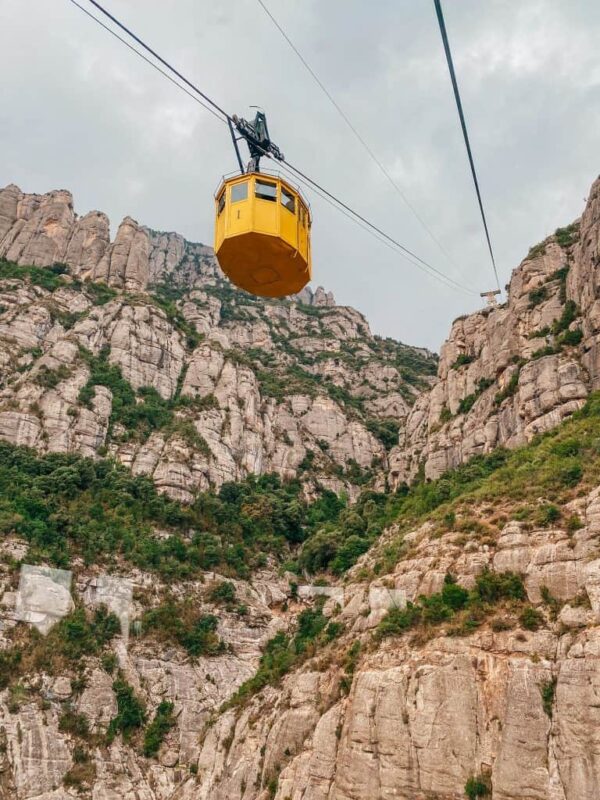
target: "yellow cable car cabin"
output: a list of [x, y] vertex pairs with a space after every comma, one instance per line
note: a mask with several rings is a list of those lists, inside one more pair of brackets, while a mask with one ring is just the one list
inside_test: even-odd
[[258, 172], [241, 174], [224, 180], [216, 194], [215, 252], [222, 269], [233, 283], [253, 294], [268, 297], [282, 297], [299, 292], [311, 279], [310, 227], [311, 219], [308, 206], [298, 191], [281, 178]]

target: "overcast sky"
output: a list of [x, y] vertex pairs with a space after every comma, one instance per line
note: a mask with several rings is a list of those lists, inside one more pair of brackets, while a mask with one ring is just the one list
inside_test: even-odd
[[[432, 0], [264, 0], [393, 177], [442, 246], [438, 248], [356, 140], [255, 0], [105, 0], [106, 6], [231, 113], [250, 117], [252, 103], [267, 109], [271, 136], [292, 162], [440, 270], [479, 292], [493, 287], [494, 282], [450, 86]], [[190, 240], [212, 243], [213, 193], [222, 174], [236, 167], [228, 129], [86, 17], [67, 0], [0, 0], [4, 72], [0, 93], [0, 186], [14, 181], [27, 193], [68, 187], [73, 193], [78, 214], [99, 208], [110, 216], [113, 235], [120, 220], [127, 214], [152, 228], [178, 231]], [[600, 3], [596, 0], [445, 0], [446, 20], [502, 285], [532, 244], [580, 215], [589, 186], [600, 170]], [[313, 210], [313, 282], [333, 291], [337, 301], [364, 311], [375, 332], [438, 350], [453, 318], [477, 307], [479, 299], [450, 289], [430, 279], [315, 196], [309, 196]]]

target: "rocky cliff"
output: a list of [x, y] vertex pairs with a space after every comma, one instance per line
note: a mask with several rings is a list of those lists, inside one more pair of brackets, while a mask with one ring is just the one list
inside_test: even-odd
[[409, 415], [396, 448], [390, 456], [393, 483], [412, 479], [422, 467], [426, 477], [435, 477], [477, 454], [487, 453], [499, 446], [515, 447], [531, 440], [534, 435], [552, 428], [584, 403], [586, 397], [600, 382], [598, 298], [598, 265], [600, 261], [600, 179], [592, 185], [583, 217], [531, 249], [527, 257], [512, 274], [505, 304], [456, 320], [441, 350], [437, 381], [431, 392], [421, 396]]
[[1, 343], [0, 438], [45, 452], [75, 452], [90, 456], [109, 453], [135, 472], [151, 475], [157, 486], [174, 497], [189, 501], [197, 491], [252, 474], [275, 472], [287, 478], [302, 475], [322, 485], [353, 492], [355, 486], [376, 475], [382, 480], [387, 470], [387, 453], [417, 393], [432, 380], [436, 362], [432, 354], [373, 336], [364, 317], [353, 309], [336, 305], [331, 293], [306, 289], [296, 301], [265, 302], [232, 288], [221, 273], [210, 248], [185, 241], [180, 235], [154, 232], [126, 217], [110, 243], [108, 217], [97, 211], [78, 218], [68, 191], [28, 196], [13, 185], [0, 191], [0, 257], [5, 259], [0, 286], [0, 339]]
[[[598, 800], [600, 789], [598, 694], [600, 689], [600, 401], [597, 394], [597, 269], [600, 252], [600, 186], [596, 182], [581, 220], [534, 247], [512, 276], [506, 304], [454, 322], [433, 383], [429, 354], [371, 336], [364, 318], [320, 290], [290, 302], [262, 303], [234, 291], [223, 281], [208, 249], [125, 222], [111, 245], [101, 214], [75, 219], [67, 192], [32, 198], [9, 186], [0, 196], [2, 275], [2, 397], [0, 483], [0, 598], [0, 798], [63, 800], [80, 795], [100, 800], [478, 800]], [[252, 475], [267, 472], [301, 481], [253, 481]], [[355, 503], [338, 502], [325, 488], [346, 489]], [[36, 632], [52, 619], [56, 624], [44, 638]]]

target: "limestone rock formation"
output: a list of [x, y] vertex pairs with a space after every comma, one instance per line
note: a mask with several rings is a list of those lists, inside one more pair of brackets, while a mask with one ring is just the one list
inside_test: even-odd
[[[105, 652], [88, 652], [77, 664], [54, 662], [42, 648], [26, 659], [19, 683], [0, 672], [0, 799], [71, 800], [79, 794], [107, 800], [463, 800], [466, 790], [494, 800], [598, 800], [600, 783], [598, 695], [600, 691], [600, 488], [589, 483], [564, 496], [521, 498], [471, 495], [451, 512], [373, 532], [371, 549], [341, 578], [327, 574], [327, 586], [308, 584], [269, 557], [244, 580], [204, 572], [195, 580], [142, 570], [112, 552], [108, 580], [88, 557], [74, 557], [74, 605], [94, 609], [116, 579], [127, 588], [112, 607], [133, 624], [129, 641], [115, 634]], [[109, 243], [101, 214], [76, 219], [67, 193], [28, 197], [12, 186], [0, 192], [0, 252], [22, 266], [0, 262], [0, 438], [41, 451], [114, 457], [173, 497], [188, 502], [200, 491], [264, 471], [301, 479], [307, 498], [326, 487], [356, 495], [361, 485], [384, 489], [386, 476], [396, 485], [422, 472], [429, 478], [499, 446], [515, 447], [567, 419], [598, 386], [600, 222], [600, 182], [595, 183], [582, 219], [534, 248], [512, 276], [506, 305], [455, 320], [434, 381], [431, 354], [372, 336], [365, 318], [318, 290], [291, 301], [264, 303], [234, 290], [223, 280], [210, 249], [124, 221], [114, 243]], [[382, 619], [451, 586], [472, 598], [481, 575], [512, 573], [521, 593], [499, 604], [475, 604], [459, 625], [431, 607], [434, 623], [410, 627], [403, 616], [389, 639], [380, 636]], [[3, 514], [0, 553], [0, 666], [4, 669], [25, 637], [15, 618], [17, 568], [28, 552], [17, 519]], [[165, 600], [216, 618], [220, 648], [196, 656], [172, 638], [175, 621], [154, 635], [140, 620]], [[114, 732], [124, 700], [116, 676], [146, 709], [145, 732], [161, 707], [171, 709], [155, 750], [147, 747], [142, 730]], [[210, 588], [228, 579], [234, 588], [235, 602], [219, 604]], [[319, 617], [319, 643], [292, 638], [315, 621]], [[370, 491], [349, 510], [348, 528], [361, 501], [375, 508], [382, 496]], [[280, 663], [273, 642], [285, 642], [287, 663]], [[157, 541], [169, 541], [169, 531], [153, 530]], [[46, 271], [26, 270], [33, 261]]]
[[[397, 430], [417, 395], [431, 380], [436, 360], [431, 354], [373, 336], [364, 317], [353, 309], [336, 305], [332, 295], [320, 287], [290, 301], [261, 301], [233, 288], [224, 278], [210, 248], [185, 241], [179, 234], [155, 232], [126, 217], [110, 243], [108, 219], [98, 211], [77, 218], [70, 194], [25, 195], [14, 185], [0, 191], [0, 256], [25, 268], [0, 282], [0, 437], [46, 452], [75, 452], [90, 456], [108, 452], [138, 474], [149, 474], [163, 491], [187, 503], [197, 492], [252, 473], [277, 472], [287, 479], [302, 474], [307, 482], [355, 492], [354, 484], [368, 475], [384, 476], [391, 435], [381, 434], [380, 421]], [[161, 404], [161, 424], [132, 426], [135, 404], [149, 409]], [[29, 265], [48, 268], [53, 284], [28, 278]]]
[[600, 364], [598, 352], [600, 325], [596, 295], [600, 229], [600, 179], [593, 184], [582, 219], [558, 232], [533, 249], [512, 275], [505, 304], [456, 320], [441, 350], [437, 381], [430, 392], [420, 397], [409, 414], [401, 434], [399, 445], [390, 455], [390, 471], [393, 484], [412, 479], [422, 465], [426, 477], [432, 478], [478, 454], [487, 453], [499, 446], [515, 447], [529, 441], [536, 434], [551, 429], [581, 406], [589, 392], [597, 388], [600, 381]]

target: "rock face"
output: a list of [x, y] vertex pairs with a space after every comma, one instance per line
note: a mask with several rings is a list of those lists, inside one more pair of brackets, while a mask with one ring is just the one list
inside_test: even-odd
[[[175, 498], [188, 502], [199, 491], [255, 473], [276, 472], [286, 478], [302, 475], [308, 482], [350, 491], [369, 473], [384, 478], [390, 434], [383, 440], [377, 423], [392, 420], [398, 429], [421, 388], [428, 386], [437, 363], [431, 354], [373, 336], [364, 317], [354, 309], [337, 306], [331, 294], [307, 288], [295, 301], [263, 301], [236, 290], [224, 278], [210, 248], [188, 242], [177, 234], [155, 232], [126, 217], [110, 243], [108, 218], [97, 211], [78, 219], [69, 192], [27, 196], [11, 185], [0, 192], [0, 256], [24, 267], [35, 266], [51, 269], [55, 286], [19, 273], [0, 283], [0, 437], [47, 452], [75, 452], [92, 457], [107, 451], [137, 473], [150, 474], [159, 488]], [[123, 392], [137, 394], [132, 403], [142, 403], [152, 390], [162, 400], [163, 423], [132, 430], [132, 413], [122, 414]]]
[[506, 303], [454, 321], [448, 340], [442, 345], [436, 384], [429, 393], [422, 395], [412, 409], [401, 433], [399, 445], [390, 455], [390, 472], [393, 485], [412, 478], [422, 466], [426, 477], [432, 478], [478, 454], [488, 453], [497, 446], [514, 447], [553, 427], [581, 406], [586, 396], [600, 385], [600, 358], [598, 348], [600, 329], [600, 305], [597, 299], [600, 225], [600, 178], [592, 186], [583, 218], [535, 247], [511, 276]]
[[[218, 617], [218, 634], [226, 645], [218, 655], [190, 658], [182, 648], [148, 636], [113, 639], [114, 660], [152, 718], [162, 701], [173, 703], [174, 723], [154, 756], [144, 757], [142, 736], [106, 738], [107, 728], [119, 711], [110, 662], [95, 654], [49, 675], [44, 661], [33, 661], [24, 683], [0, 690], [0, 799], [66, 800], [80, 793], [105, 800], [462, 800], [470, 778], [489, 786], [489, 800], [598, 800], [600, 789], [600, 489], [594, 486], [560, 509], [554, 528], [523, 521], [521, 504], [508, 498], [459, 509], [449, 527], [434, 518], [403, 534], [393, 524], [342, 580], [323, 586], [301, 586], [269, 565], [248, 580], [234, 581], [238, 607], [216, 607], [207, 590], [219, 576], [204, 573], [202, 582], [168, 583], [114, 561], [119, 578], [99, 576], [97, 567], [77, 563], [73, 593], [76, 605], [93, 606], [118, 593], [115, 609], [124, 620], [137, 620], [165, 596]], [[223, 280], [209, 249], [125, 220], [112, 244], [99, 213], [76, 220], [67, 192], [28, 197], [12, 186], [0, 193], [0, 247], [24, 269], [5, 264], [0, 289], [0, 437], [48, 452], [108, 453], [176, 498], [189, 501], [198, 490], [267, 470], [301, 478], [309, 495], [323, 485], [352, 492], [367, 477], [382, 488], [385, 474], [398, 484], [422, 470], [429, 477], [499, 445], [517, 446], [572, 414], [598, 385], [600, 224], [600, 182], [595, 183], [582, 220], [533, 249], [511, 278], [507, 304], [456, 321], [442, 351], [436, 383], [415, 401], [416, 389], [429, 383], [430, 355], [371, 335], [364, 317], [318, 290], [293, 302], [261, 302], [233, 290]], [[510, 601], [457, 632], [449, 622], [382, 640], [374, 632], [387, 612], [441, 590], [449, 573], [468, 590], [484, 569], [520, 573], [535, 624], [525, 624]], [[299, 614], [324, 597], [323, 611], [335, 624], [330, 639], [305, 654], [284, 676], [268, 681], [244, 702], [227, 704], [239, 686], [256, 673], [265, 645], [276, 633], [295, 634]], [[0, 656], [15, 631], [15, 564], [25, 556], [26, 544], [7, 533], [0, 548]], [[65, 723], [74, 714], [85, 717], [84, 734]], [[31, 263], [49, 268], [42, 276], [23, 268]], [[387, 454], [397, 426], [401, 443]], [[383, 558], [389, 559], [389, 573], [381, 577]]]
[[[222, 703], [255, 671], [262, 647], [278, 631], [289, 631], [299, 610], [310, 607], [312, 592], [301, 589], [297, 600], [292, 585], [268, 570], [234, 586], [245, 607], [244, 615], [211, 606], [202, 583], [170, 585], [171, 594], [219, 616], [219, 633], [229, 648], [221, 655], [190, 660], [179, 648], [165, 648], [158, 640], [132, 639], [127, 650], [119, 639], [115, 645], [123, 673], [151, 714], [163, 700], [173, 702], [176, 721], [155, 758], [144, 758], [135, 742], [104, 744], [103, 734], [118, 711], [110, 677], [95, 658], [88, 658], [76, 684], [74, 674], [37, 675], [17, 710], [7, 691], [0, 693], [0, 724], [6, 746], [2, 796], [21, 799], [71, 797], [62, 787], [81, 742], [74, 734], [62, 732], [58, 722], [69, 707], [84, 715], [99, 744], [92, 746], [93, 797], [158, 800], [167, 797], [254, 800], [390, 800], [461, 799], [470, 776], [484, 776], [492, 789], [491, 800], [596, 800], [600, 783], [597, 694], [600, 689], [600, 489], [595, 489], [564, 510], [578, 513], [583, 525], [574, 533], [561, 528], [536, 530], [511, 518], [493, 540], [472, 535], [467, 546], [453, 530], [440, 535], [429, 522], [404, 536], [406, 554], [388, 576], [367, 583], [359, 577], [377, 558], [377, 550], [353, 569], [343, 587], [330, 587], [325, 613], [332, 614], [343, 633], [274, 686], [268, 686], [239, 708], [221, 709]], [[515, 619], [509, 625], [480, 624], [474, 633], [453, 636], [443, 629], [422, 640], [405, 636], [377, 642], [372, 632], [386, 610], [440, 589], [449, 571], [467, 588], [485, 566], [498, 572], [510, 569], [522, 573], [529, 601], [542, 610], [539, 630], [524, 630]], [[166, 589], [154, 576], [135, 572], [129, 577], [147, 608]], [[84, 571], [78, 576], [77, 595], [87, 604], [98, 579]], [[555, 599], [555, 617], [540, 603], [542, 586]], [[468, 512], [490, 526], [494, 525], [483, 507]], [[377, 548], [386, 548], [395, 532], [391, 529]], [[142, 608], [137, 600], [131, 615], [138, 616]]]

